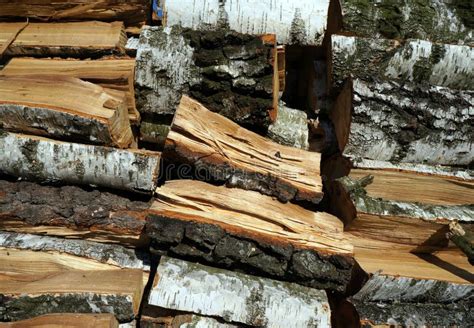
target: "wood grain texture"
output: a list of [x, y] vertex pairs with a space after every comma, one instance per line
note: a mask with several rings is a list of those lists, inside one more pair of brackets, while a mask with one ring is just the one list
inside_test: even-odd
[[0, 76], [49, 75], [74, 77], [89, 82], [97, 84], [106, 89], [112, 89], [126, 93], [129, 117], [131, 122], [136, 123], [140, 120], [140, 115], [135, 106], [134, 78], [135, 64], [135, 60], [129, 59], [112, 58], [93, 60], [78, 60], [51, 58], [13, 58], [8, 63], [0, 72]]
[[344, 291], [348, 282], [353, 262], [351, 258], [352, 247], [345, 239], [342, 233], [342, 223], [336, 218], [326, 213], [309, 211], [292, 204], [285, 204], [256, 192], [218, 187], [198, 181], [174, 180], [157, 189], [157, 199], [150, 209], [153, 214], [147, 217], [146, 233], [153, 241], [152, 246], [157, 250], [182, 258], [194, 258], [216, 266], [233, 269], [238, 268], [247, 272], [273, 277], [317, 288], [326, 288]]
[[113, 314], [82, 314], [62, 313], [60, 314], [48, 314], [35, 317], [34, 318], [7, 323], [0, 323], [0, 327], [5, 328], [59, 328], [63, 327], [76, 328], [119, 328], [119, 325]]
[[[13, 43], [9, 46], [3, 55], [10, 56], [73, 56], [93, 56], [109, 54], [124, 54], [125, 50], [126, 38], [123, 23], [117, 22], [110, 23], [91, 21], [93, 22], [51, 23], [31, 23], [18, 35]], [[20, 23], [0, 23], [0, 46], [8, 40]]]
[[217, 180], [226, 181], [229, 186], [252, 190], [257, 190], [264, 194], [276, 196], [282, 201], [295, 200], [303, 200], [318, 203], [323, 195], [321, 178], [319, 174], [320, 154], [306, 151], [276, 144], [241, 127], [220, 115], [209, 111], [198, 102], [186, 96], [183, 96], [166, 141], [164, 156], [190, 164], [202, 170]]
[[149, 304], [173, 309], [189, 311], [201, 314], [220, 317], [229, 322], [238, 322], [254, 326], [267, 327], [306, 327], [310, 325], [317, 327], [327, 327], [330, 323], [330, 313], [326, 295], [324, 291], [303, 287], [293, 284], [255, 277], [239, 273], [211, 268], [201, 265], [165, 257], [162, 257], [157, 273], [157, 285], [153, 287], [148, 300]]
[[0, 171], [5, 174], [42, 181], [59, 181], [76, 184], [94, 185], [136, 192], [152, 193], [156, 186], [160, 163], [160, 153], [135, 150], [122, 150], [113, 148], [72, 143], [62, 142], [44, 138], [6, 132], [0, 135], [0, 148], [6, 150], [0, 154]]
[[[0, 126], [7, 130], [41, 135], [59, 139], [73, 140], [122, 148], [128, 148], [133, 143], [133, 137], [128, 116], [125, 94], [119, 91], [112, 93], [99, 86], [69, 76], [40, 75], [24, 76], [10, 75], [8, 76], [0, 76]], [[54, 92], [49, 91], [54, 87]]]

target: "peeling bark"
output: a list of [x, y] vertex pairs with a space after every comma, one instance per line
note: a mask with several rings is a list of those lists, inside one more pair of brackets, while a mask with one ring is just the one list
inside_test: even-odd
[[330, 315], [329, 306], [325, 292], [323, 291], [288, 283], [255, 277], [239, 273], [207, 267], [202, 265], [164, 257], [160, 261], [157, 273], [158, 284], [153, 287], [148, 300], [149, 304], [177, 310], [191, 311], [206, 315], [216, 316], [230, 322], [238, 322], [254, 326], [265, 327], [327, 327], [330, 323]]
[[351, 76], [367, 81], [385, 79], [401, 82], [409, 82], [434, 85], [455, 89], [474, 90], [474, 50], [469, 46], [438, 44], [422, 40], [409, 40], [403, 43], [397, 40], [366, 38], [338, 35], [332, 35], [331, 42], [331, 54], [330, 54], [332, 70], [330, 78], [334, 86], [341, 86], [344, 80]]
[[222, 29], [216, 31], [202, 32], [176, 27], [169, 28], [150, 27], [143, 30], [140, 37], [137, 54], [136, 77], [135, 82], [138, 108], [141, 113], [148, 116], [168, 114], [173, 114], [183, 94], [189, 94], [204, 104], [211, 110], [219, 113], [239, 123], [265, 129], [271, 122], [270, 112], [274, 107], [274, 94], [278, 94], [279, 90], [273, 86], [274, 78], [278, 79], [278, 74], [274, 74], [276, 54], [273, 44], [266, 44], [261, 37], [250, 36]]
[[134, 150], [122, 150], [105, 147], [62, 142], [38, 137], [3, 132], [0, 136], [0, 148], [5, 150], [0, 156], [0, 172], [14, 176], [27, 178], [43, 182], [60, 181], [66, 183], [94, 185], [136, 192], [151, 193], [156, 186], [160, 163], [160, 153]]
[[321, 45], [326, 29], [326, 24], [329, 4], [329, 0], [317, 1], [301, 0], [297, 2], [289, 2], [281, 0], [272, 1], [268, 0], [259, 1], [251, 0], [222, 1], [214, 0], [205, 0], [199, 3], [188, 0], [183, 1], [165, 0], [164, 5], [166, 12], [166, 24], [170, 26], [177, 25], [194, 29], [209, 30], [218, 27], [225, 26], [240, 33], [261, 35], [262, 34], [271, 33], [276, 35], [279, 44], [293, 44], [315, 46]]

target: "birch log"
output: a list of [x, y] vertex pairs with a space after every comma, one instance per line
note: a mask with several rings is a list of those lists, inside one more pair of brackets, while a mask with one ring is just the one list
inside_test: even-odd
[[0, 253], [0, 276], [2, 280], [0, 287], [0, 321], [14, 321], [26, 319], [49, 313], [113, 313], [119, 322], [128, 322], [134, 319], [137, 314], [143, 292], [143, 274], [141, 270], [133, 269], [118, 269], [112, 266], [70, 255], [27, 251], [1, 248]]
[[251, 190], [256, 190], [264, 194], [274, 196], [284, 202], [292, 200], [319, 203], [323, 195], [321, 178], [319, 172], [321, 154], [276, 144], [261, 136], [249, 131], [220, 115], [207, 110], [204, 106], [187, 96], [183, 96], [177, 111], [165, 144], [164, 156], [169, 159], [192, 165], [200, 172], [200, 177], [209, 178], [226, 182], [228, 186]]
[[145, 224], [145, 212], [150, 206], [149, 202], [130, 199], [107, 191], [89, 190], [74, 186], [47, 186], [25, 181], [10, 182], [5, 180], [0, 180], [0, 230], [55, 236], [89, 239], [110, 243], [116, 243], [135, 246], [146, 246], [147, 244], [142, 235]]
[[267, 129], [272, 120], [271, 112], [277, 108], [278, 87], [274, 87], [274, 82], [278, 82], [276, 49], [274, 44], [265, 44], [261, 37], [245, 35], [225, 30], [202, 32], [176, 27], [171, 28], [148, 27], [143, 29], [138, 46], [135, 84], [137, 97], [137, 105], [142, 114], [150, 116], [173, 114], [183, 94], [189, 94], [203, 103], [210, 109], [230, 118], [238, 123]]
[[472, 7], [469, 7], [468, 2], [460, 1], [453, 1], [449, 2], [441, 0], [421, 1], [409, 0], [402, 3], [388, 0], [378, 1], [340, 0], [331, 2], [328, 25], [336, 25], [341, 30], [347, 33], [354, 33], [360, 36], [373, 37], [382, 37], [392, 39], [406, 39], [413, 38], [447, 43], [473, 45], [474, 41], [472, 14]]
[[[126, 148], [132, 145], [133, 139], [124, 92], [109, 92], [100, 86], [85, 82], [73, 77], [49, 75], [35, 76], [10, 76], [0, 76], [0, 127], [12, 131], [41, 135], [58, 139], [75, 140], [81, 142]], [[54, 86], [54, 92], [50, 91]]]
[[143, 309], [140, 321], [140, 327], [145, 328], [220, 328], [239, 328], [239, 325], [228, 323], [221, 319], [188, 313], [184, 313], [180, 311], [175, 311], [153, 306], [146, 304]]
[[329, 0], [315, 1], [306, 0], [295, 2], [290, 2], [282, 0], [265, 0], [261, 1], [251, 0], [226, 0], [222, 1], [214, 0], [207, 0], [197, 3], [190, 0], [181, 1], [173, 0], [164, 0], [163, 5], [165, 9], [166, 21], [167, 26], [178, 25], [184, 27], [206, 30], [218, 27], [227, 27], [240, 33], [260, 35], [270, 33], [276, 35], [278, 43], [317, 46], [321, 45], [326, 31], [326, 26], [329, 4]]
[[157, 199], [151, 208], [151, 213], [147, 218], [146, 233], [152, 240], [152, 247], [160, 252], [183, 258], [194, 258], [214, 266], [235, 269], [294, 282], [315, 288], [328, 289], [344, 292], [350, 279], [353, 262], [351, 257], [352, 247], [346, 240], [342, 232], [342, 223], [335, 217], [323, 212], [312, 212], [293, 204], [284, 204], [272, 198], [255, 192], [214, 186], [203, 182], [184, 180], [174, 180], [157, 189]]
[[325, 291], [304, 287], [294, 284], [265, 279], [239, 273], [211, 268], [201, 265], [165, 257], [162, 257], [157, 273], [158, 283], [153, 287], [148, 300], [148, 304], [179, 310], [220, 317], [230, 322], [238, 322], [253, 326], [266, 327], [328, 327], [330, 323], [330, 312]]
[[61, 314], [48, 314], [39, 316], [29, 319], [6, 323], [0, 323], [0, 328], [31, 328], [54, 327], [84, 328], [119, 328], [118, 322], [112, 314], [78, 314], [65, 313]]
[[334, 86], [342, 86], [344, 80], [351, 76], [368, 81], [374, 79], [387, 79], [402, 82], [427, 83], [433, 85], [446, 87], [454, 89], [474, 90], [474, 50], [470, 46], [439, 44], [421, 40], [410, 40], [403, 42], [395, 40], [367, 38], [339, 35], [331, 35], [331, 50], [330, 54], [332, 70], [329, 77]]
[[66, 183], [94, 185], [136, 192], [151, 193], [156, 186], [158, 177], [160, 162], [160, 153], [135, 150], [122, 150], [105, 147], [62, 142], [44, 138], [4, 132], [0, 136], [0, 149], [4, 150], [0, 155], [0, 172], [13, 176], [42, 181], [61, 181]]
[[[362, 159], [418, 164], [467, 166], [474, 161], [473, 143], [474, 139], [474, 100], [472, 91], [458, 91], [446, 88], [413, 84], [401, 84], [390, 81], [367, 82], [356, 78], [353, 82], [353, 92], [343, 92], [340, 97], [346, 97], [335, 102], [340, 106], [334, 106], [332, 115], [337, 136], [347, 136], [345, 140], [338, 140], [341, 151], [347, 156], [355, 160]], [[346, 120], [337, 122], [346, 116], [352, 112], [351, 122]]]

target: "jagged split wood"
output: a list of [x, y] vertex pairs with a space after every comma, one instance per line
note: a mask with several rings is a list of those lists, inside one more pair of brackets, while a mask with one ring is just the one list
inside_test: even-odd
[[259, 327], [307, 327], [312, 325], [318, 327], [325, 327], [330, 325], [330, 312], [326, 294], [324, 291], [289, 283], [266, 279], [220, 269], [211, 268], [201, 265], [165, 257], [162, 257], [157, 271], [156, 284], [152, 289], [148, 300], [149, 304], [171, 309], [191, 312], [221, 318], [230, 322], [236, 322]]
[[447, 236], [467, 257], [470, 264], [474, 266], [474, 233], [470, 231], [466, 232], [464, 228], [457, 222], [451, 222], [449, 225], [449, 232]]
[[147, 241], [142, 234], [145, 224], [145, 213], [150, 206], [149, 202], [129, 199], [123, 196], [104, 191], [84, 189], [76, 186], [47, 186], [25, 181], [11, 182], [4, 180], [0, 180], [0, 230], [45, 235], [87, 239], [110, 243], [119, 243], [124, 245], [141, 246], [147, 246]]
[[[0, 126], [7, 130], [46, 136], [58, 139], [74, 140], [80, 142], [127, 148], [132, 145], [133, 139], [124, 92], [106, 89], [96, 85], [72, 77], [49, 75], [25, 76], [7, 75], [9, 76], [0, 76]], [[54, 88], [54, 92], [50, 91]]]
[[138, 109], [144, 115], [152, 118], [158, 115], [173, 115], [183, 94], [189, 94], [204, 104], [211, 110], [219, 113], [241, 124], [265, 130], [275, 118], [278, 105], [279, 88], [278, 67], [274, 36], [254, 36], [241, 34], [223, 29], [205, 32], [178, 28], [147, 27], [142, 30], [138, 47], [135, 79]]
[[141, 150], [124, 150], [106, 147], [64, 142], [33, 136], [4, 132], [0, 133], [0, 147], [3, 151], [0, 155], [0, 173], [44, 182], [59, 181], [65, 183], [93, 185], [136, 192], [149, 193], [153, 192], [157, 183], [160, 165], [161, 153]]
[[377, 247], [386, 249], [399, 248], [417, 252], [424, 252], [447, 247], [449, 241], [446, 235], [449, 223], [456, 221], [463, 223], [470, 229], [474, 216], [474, 196], [472, 192], [474, 185], [474, 180], [468, 181], [444, 176], [421, 174], [416, 172], [400, 171], [394, 171], [383, 169], [353, 169], [348, 177], [340, 178], [332, 183], [331, 197], [337, 198], [332, 210], [347, 224], [345, 230], [353, 235], [370, 239]]
[[352, 83], [347, 83], [332, 110], [331, 116], [334, 124], [340, 150], [347, 156], [355, 160], [362, 159], [419, 164], [467, 166], [474, 160], [473, 144], [474, 138], [474, 117], [471, 109], [474, 104], [473, 91], [460, 91], [436, 86], [376, 80], [369, 82], [356, 78]]
[[278, 197], [281, 201], [302, 200], [317, 203], [321, 200], [323, 195], [321, 178], [319, 174], [320, 154], [277, 144], [243, 128], [222, 116], [208, 110], [201, 104], [187, 96], [183, 96], [177, 110], [166, 141], [164, 155], [168, 158], [176, 159], [181, 162], [194, 165], [201, 174], [214, 179], [226, 182], [228, 186], [236, 187], [251, 190], [257, 190], [262, 193]]
[[474, 289], [474, 276], [465, 256], [458, 251], [441, 251], [431, 255], [417, 255], [412, 253], [389, 250], [384, 250], [381, 257], [381, 251], [377, 247], [370, 249], [365, 241], [359, 241], [351, 239], [355, 245], [355, 257], [357, 261], [366, 272], [370, 274], [369, 280], [365, 284], [350, 300], [354, 305], [361, 319], [376, 325], [410, 326], [415, 327], [429, 326], [444, 327], [450, 326], [469, 327], [474, 324], [474, 316], [472, 312]]
[[0, 323], [0, 328], [34, 328], [57, 327], [80, 328], [119, 328], [119, 325], [113, 314], [87, 314], [65, 313], [59, 314], [48, 314], [39, 316], [29, 319], [6, 323]]
[[325, 35], [329, 0], [317, 1], [301, 0], [297, 2], [289, 2], [282, 0], [264, 0], [260, 1], [250, 0], [219, 1], [215, 0], [203, 0], [199, 4], [189, 0], [180, 1], [174, 0], [164, 0], [163, 5], [166, 17], [166, 25], [170, 26], [177, 25], [189, 28], [207, 30], [218, 27], [227, 27], [240, 33], [261, 35], [262, 34], [271, 33], [276, 35], [279, 44], [292, 44], [316, 46], [321, 45]]
[[99, 1], [87, 0], [57, 0], [53, 1], [35, 0], [18, 0], [14, 2], [7, 0], [0, 0], [0, 17], [4, 19], [24, 19], [28, 18], [33, 20], [48, 21], [82, 21], [86, 20], [115, 21], [123, 21], [128, 26], [138, 26], [146, 21], [149, 4], [143, 0], [129, 0], [125, 2], [118, 0], [103, 0]]
[[369, 81], [373, 78], [394, 80], [404, 82], [427, 83], [434, 85], [457, 89], [474, 90], [474, 73], [472, 69], [474, 62], [474, 50], [469, 46], [442, 44], [421, 40], [410, 40], [403, 42], [395, 40], [367, 38], [339, 35], [332, 35], [328, 55], [330, 67], [328, 71], [329, 85], [342, 86], [344, 80], [351, 76], [357, 77]]
[[353, 263], [351, 256], [352, 246], [347, 242], [342, 234], [342, 223], [336, 218], [324, 212], [311, 212], [293, 204], [285, 204], [256, 192], [214, 186], [203, 182], [187, 180], [176, 180], [168, 182], [157, 190], [157, 199], [151, 207], [152, 214], [147, 217], [146, 234], [151, 237], [154, 248], [175, 256], [186, 258], [194, 258], [221, 267], [239, 269], [318, 288], [326, 288], [344, 291], [349, 280]]
[[329, 9], [328, 25], [339, 31], [369, 37], [380, 37], [392, 39], [419, 39], [456, 44], [461, 43], [474, 46], [474, 36], [472, 26], [472, 8], [466, 3], [462, 1], [421, 1], [409, 0], [402, 3], [387, 1], [377, 3], [373, 1], [347, 0], [333, 0]]
[[140, 115], [135, 106], [134, 78], [135, 60], [131, 59], [126, 59], [112, 58], [93, 60], [75, 60], [53, 59], [49, 58], [45, 59], [33, 58], [14, 58], [0, 71], [0, 75], [11, 76], [18, 76], [41, 75], [69, 76], [81, 79], [85, 81], [97, 84], [106, 89], [112, 89], [124, 92], [126, 93], [129, 118], [131, 122], [138, 123], [140, 119]]
[[[70, 56], [74, 57], [81, 56], [96, 56], [110, 54], [124, 54], [125, 50], [125, 45], [127, 41], [124, 29], [123, 23], [119, 22], [109, 23], [93, 21], [89, 22], [55, 23], [30, 23], [17, 35], [15, 39], [4, 53], [5, 56]], [[0, 47], [10, 39], [12, 35], [16, 33], [19, 26], [25, 23], [0, 23]]]
[[143, 283], [143, 271], [136, 269], [118, 269], [113, 266], [71, 255], [0, 248], [0, 278], [2, 282], [0, 286], [0, 320], [5, 321], [14, 321], [32, 318], [39, 315], [51, 313], [112, 313], [119, 322], [128, 322], [133, 320], [137, 314], [144, 288]]

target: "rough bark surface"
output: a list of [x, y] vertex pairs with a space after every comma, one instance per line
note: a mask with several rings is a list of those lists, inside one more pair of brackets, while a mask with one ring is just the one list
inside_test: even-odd
[[80, 236], [85, 233], [85, 237], [96, 234], [106, 236], [107, 240], [114, 242], [128, 243], [128, 239], [138, 239], [146, 223], [137, 212], [146, 210], [151, 205], [143, 201], [133, 201], [125, 197], [110, 193], [105, 191], [89, 190], [74, 186], [45, 186], [25, 181], [11, 182], [4, 180], [0, 180], [0, 226], [2, 230], [11, 230], [16, 228], [21, 231], [23, 226], [28, 227], [45, 227], [46, 233], [51, 227], [51, 234], [55, 235], [55, 227], [68, 228], [76, 232]]
[[0, 323], [1, 328], [30, 328], [51, 327], [55, 327], [59, 326], [73, 328], [126, 328], [120, 326], [115, 318], [112, 314], [71, 314], [65, 313], [63, 314], [48, 314], [39, 316], [29, 319], [6, 323]]
[[268, 33], [276, 34], [278, 43], [317, 46], [321, 45], [326, 29], [329, 0], [318, 1], [302, 0], [295, 2], [289, 2], [282, 0], [265, 0], [261, 1], [249, 0], [227, 0], [223, 1], [213, 0], [204, 0], [199, 3], [189, 0], [180, 1], [164, 0], [164, 6], [166, 13], [166, 21], [168, 26], [178, 25], [194, 29], [209, 30], [224, 26], [241, 33], [260, 35]]
[[370, 321], [376, 324], [385, 324], [409, 326], [451, 326], [468, 327], [474, 325], [474, 316], [471, 310], [474, 305], [474, 286], [470, 284], [459, 284], [441, 281], [389, 276], [374, 274], [359, 292], [350, 299], [355, 306], [361, 319]]
[[306, 150], [309, 148], [309, 135], [307, 115], [304, 111], [287, 107], [282, 101], [279, 105], [277, 120], [269, 126], [268, 133], [268, 137], [277, 142], [283, 145], [290, 146]]
[[474, 41], [472, 11], [472, 7], [465, 1], [421, 0], [422, 1], [409, 0], [402, 3], [395, 0], [384, 0], [379, 2], [355, 0], [339, 0], [340, 6], [339, 18], [342, 12], [342, 20], [338, 22], [343, 31], [355, 33], [360, 36], [381, 37], [392, 39], [407, 39], [411, 38], [428, 40], [438, 42], [473, 45]]
[[211, 110], [219, 113], [237, 122], [266, 129], [271, 121], [269, 112], [273, 107], [273, 94], [279, 90], [273, 90], [274, 70], [272, 64], [272, 51], [275, 46], [265, 44], [261, 37], [250, 36], [223, 29], [215, 31], [201, 32], [175, 27], [171, 28], [151, 27], [143, 29], [138, 46], [135, 84], [138, 110], [144, 115], [173, 114], [183, 94], [189, 94], [204, 104]]
[[156, 187], [160, 164], [160, 153], [118, 149], [105, 147], [62, 142], [36, 137], [3, 132], [0, 136], [0, 149], [6, 150], [0, 154], [0, 172], [17, 177], [22, 177], [43, 182], [60, 181], [66, 183], [94, 185], [136, 192], [152, 193]]
[[438, 44], [422, 40], [409, 40], [403, 43], [397, 40], [377, 39], [338, 35], [332, 35], [331, 42], [331, 49], [332, 83], [336, 86], [341, 86], [346, 78], [353, 76], [368, 81], [375, 79], [387, 79], [402, 82], [411, 82], [441, 86], [455, 89], [474, 90], [474, 49], [469, 46]]
[[350, 129], [349, 141], [344, 150], [344, 154], [354, 159], [361, 158], [373, 160], [422, 164], [465, 166], [470, 165], [474, 159], [473, 145], [474, 137], [474, 117], [473, 108], [474, 100], [472, 92], [466, 91], [457, 91], [440, 87], [405, 84], [399, 84], [395, 82], [367, 82], [357, 79], [353, 83], [353, 112], [351, 125], [343, 128]]
[[208, 267], [201, 265], [165, 257], [162, 257], [157, 272], [158, 283], [152, 290], [148, 299], [149, 304], [171, 309], [195, 312], [201, 314], [220, 317], [229, 322], [238, 322], [253, 326], [266, 327], [327, 327], [330, 322], [330, 312], [325, 291], [304, 287], [294, 284], [255, 277], [249, 275]]

